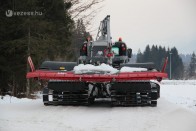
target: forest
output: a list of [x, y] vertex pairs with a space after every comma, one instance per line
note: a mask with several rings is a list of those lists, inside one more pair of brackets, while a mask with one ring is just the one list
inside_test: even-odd
[[[90, 24], [90, 20], [94, 17], [96, 13], [99, 9], [99, 4], [104, 0], [89, 0], [88, 2], [79, 0], [19, 0], [21, 1], [13, 0], [0, 1], [0, 54], [0, 92], [7, 92], [9, 91], [12, 95], [16, 96], [22, 93], [26, 92], [26, 83], [27, 81], [25, 77], [29, 69], [27, 62], [27, 57], [30, 56], [32, 58], [36, 68], [45, 60], [75, 61], [79, 55], [79, 49], [81, 45], [84, 41], [86, 37], [91, 35], [86, 30], [87, 25]], [[37, 90], [38, 86], [34, 82], [31, 85], [31, 90]], [[12, 17], [5, 16], [10, 12], [9, 10], [16, 12]], [[39, 12], [39, 15], [28, 15], [28, 12]], [[26, 12], [22, 16], [18, 16], [17, 12]]]
[[[141, 63], [150, 62], [154, 62], [155, 66], [155, 68], [161, 70], [161, 68], [163, 65], [165, 58], [168, 58], [168, 63], [166, 69], [169, 79], [194, 79], [196, 76], [196, 72], [195, 74], [196, 68], [196, 59], [194, 51], [193, 53], [192, 53], [190, 62], [187, 69], [185, 69], [185, 67], [181, 57], [180, 56], [176, 47], [171, 48], [161, 47], [163, 46], [152, 45], [152, 47], [151, 47], [148, 45], [147, 45], [143, 53], [139, 50], [137, 54], [137, 57], [136, 62]], [[171, 69], [171, 75], [170, 72], [170, 67]]]

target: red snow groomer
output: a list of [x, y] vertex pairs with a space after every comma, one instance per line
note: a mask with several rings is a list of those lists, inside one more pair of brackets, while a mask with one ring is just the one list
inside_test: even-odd
[[100, 98], [108, 98], [111, 102], [111, 106], [143, 106], [148, 105], [153, 106], [157, 106], [157, 100], [160, 96], [160, 87], [158, 83], [164, 78], [167, 78], [167, 74], [164, 72], [167, 64], [167, 60], [166, 58], [162, 69], [160, 72], [153, 68], [153, 63], [137, 63], [133, 64], [129, 63], [129, 58], [131, 58], [132, 50], [127, 48], [126, 44], [120, 39], [112, 45], [110, 33], [110, 16], [108, 16], [101, 22], [96, 40], [92, 42], [88, 40], [82, 45], [80, 52], [80, 56], [77, 62], [69, 62], [47, 61], [43, 62], [39, 69], [40, 70], [34, 70], [34, 66], [30, 57], [28, 59], [32, 72], [27, 73], [27, 78], [37, 78], [38, 80], [42, 80], [47, 81], [47, 85], [43, 88], [43, 99], [44, 105], [48, 105], [52, 104], [57, 105], [61, 104], [68, 105], [88, 105], [94, 103], [95, 99]]

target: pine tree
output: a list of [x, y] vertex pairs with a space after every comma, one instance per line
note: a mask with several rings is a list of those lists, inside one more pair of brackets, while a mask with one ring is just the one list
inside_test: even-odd
[[143, 57], [142, 59], [143, 54], [142, 54], [140, 49], [139, 48], [137, 55], [137, 57], [136, 62], [139, 63], [143, 62]]
[[[169, 52], [168, 50], [168, 55], [169, 59], [168, 68], [169, 66], [170, 68], [169, 64], [170, 66], [170, 54], [171, 52], [171, 71], [172, 79], [182, 79], [184, 74], [184, 66], [181, 58], [178, 53], [178, 51], [174, 46]], [[169, 68], [168, 69], [167, 71], [169, 75], [170, 72]]]
[[191, 61], [189, 65], [189, 77], [194, 78], [196, 78], [196, 56], [194, 52], [193, 53], [191, 59]]
[[160, 60], [159, 59], [159, 54], [157, 46], [155, 46], [153, 45], [151, 49], [151, 61], [155, 63], [155, 68], [158, 69], [159, 69], [159, 64], [158, 64]]
[[86, 28], [84, 24], [82, 19], [78, 19], [75, 25], [75, 27], [73, 31], [72, 41], [73, 45], [72, 45], [74, 49], [75, 58], [76, 60], [79, 56], [80, 49], [87, 37], [91, 37], [92, 38], [89, 32], [86, 31]]
[[143, 62], [150, 62], [152, 59], [150, 46], [148, 45], [147, 45], [143, 54]]

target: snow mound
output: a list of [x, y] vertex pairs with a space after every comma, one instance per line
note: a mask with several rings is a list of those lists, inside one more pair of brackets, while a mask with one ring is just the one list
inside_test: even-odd
[[139, 71], [143, 72], [141, 71], [147, 71], [147, 68], [143, 68], [129, 67], [122, 67], [120, 71], [121, 72], [141, 72]]
[[196, 80], [163, 80], [161, 83], [164, 85], [196, 85]]
[[107, 65], [103, 63], [101, 65], [97, 66], [96, 66], [89, 64], [83, 65], [85, 64], [79, 64], [79, 65], [74, 67], [74, 73], [76, 74], [91, 73], [95, 73], [93, 72], [98, 73], [103, 73], [107, 74], [105, 73], [113, 74], [118, 73], [119, 70], [116, 69], [109, 65]]
[[0, 104], [14, 103], [21, 103], [34, 101], [32, 99], [22, 98], [17, 98], [12, 96], [6, 95], [4, 96], [0, 96]]
[[73, 70], [75, 74], [91, 73], [99, 73], [110, 74], [114, 74], [120, 72], [118, 71], [123, 72], [134, 72], [147, 71], [147, 68], [143, 68], [129, 67], [122, 67], [121, 70], [118, 70], [109, 65], [102, 63], [101, 65], [97, 66], [96, 66], [89, 64], [83, 65], [85, 64], [79, 64], [79, 65], [74, 67], [74, 70]]

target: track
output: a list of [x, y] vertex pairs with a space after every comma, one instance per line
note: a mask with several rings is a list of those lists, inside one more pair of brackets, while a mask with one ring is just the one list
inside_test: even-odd
[[149, 106], [151, 105], [150, 100], [151, 99], [148, 94], [149, 93], [139, 93], [129, 92], [123, 93], [119, 93], [115, 91], [112, 91], [111, 94], [111, 100], [112, 106]]
[[[124, 82], [102, 83], [97, 83], [95, 84], [91, 83], [67, 81], [51, 81], [48, 83], [48, 87], [44, 88], [43, 93], [43, 99], [44, 105], [91, 105], [94, 103], [94, 99], [97, 98], [109, 98], [110, 100], [110, 105], [113, 106], [157, 106], [157, 99], [159, 98], [160, 88], [159, 84], [148, 81], [136, 81]], [[48, 100], [51, 95], [52, 99]]]
[[111, 92], [111, 100], [112, 106], [154, 106], [152, 107], [157, 106], [157, 100], [159, 97], [159, 93], [160, 87], [158, 84], [146, 81], [147, 82], [143, 81], [144, 82], [123, 82], [115, 83], [112, 85]]

